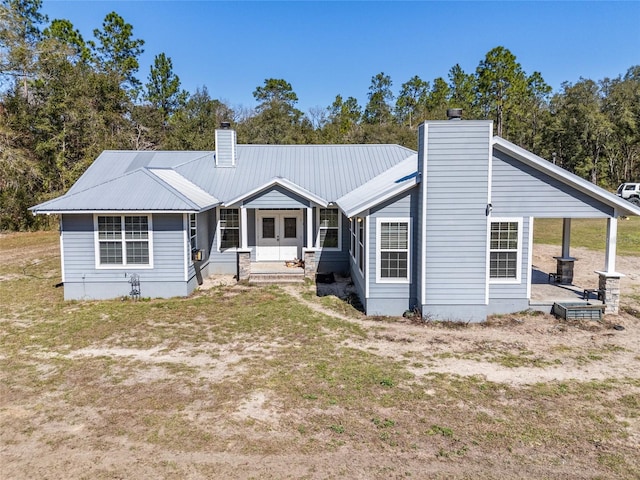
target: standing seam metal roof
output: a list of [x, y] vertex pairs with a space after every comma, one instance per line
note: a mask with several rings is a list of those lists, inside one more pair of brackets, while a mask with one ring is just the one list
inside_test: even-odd
[[215, 152], [145, 151], [104, 151], [65, 195], [32, 208], [34, 212], [109, 210], [195, 210], [240, 197], [279, 178], [318, 198], [332, 202], [364, 184], [415, 154], [413, 150], [397, 145], [237, 145], [236, 167], [215, 167]]
[[205, 190], [212, 193], [225, 203], [272, 180], [277, 177], [281, 177], [316, 195], [329, 201], [333, 201], [363, 184], [414, 154], [412, 150], [396, 145], [301, 145], [283, 146], [261, 145], [237, 145], [238, 156], [235, 168], [217, 168], [204, 157], [177, 167], [178, 172], [198, 185]]

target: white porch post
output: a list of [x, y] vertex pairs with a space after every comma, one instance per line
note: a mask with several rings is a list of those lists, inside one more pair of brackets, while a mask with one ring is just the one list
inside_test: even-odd
[[570, 258], [570, 248], [571, 226], [571, 218], [563, 218], [563, 226], [562, 249], [562, 258]]
[[605, 306], [604, 314], [619, 314], [620, 292], [620, 283], [621, 279], [624, 275], [616, 272], [616, 266], [617, 230], [617, 213], [612, 217], [608, 218], [607, 223], [607, 236], [604, 271], [597, 271], [599, 278], [599, 292]]
[[247, 214], [247, 209], [245, 206], [241, 206], [240, 211], [241, 216], [240, 220], [241, 244], [242, 249], [248, 249]]
[[313, 230], [313, 207], [306, 207], [306, 216], [307, 238], [307, 248], [311, 249], [314, 247]]
[[607, 233], [606, 252], [605, 267], [604, 269], [607, 274], [615, 273], [616, 269], [616, 260], [617, 238], [617, 217], [612, 217], [607, 219]]

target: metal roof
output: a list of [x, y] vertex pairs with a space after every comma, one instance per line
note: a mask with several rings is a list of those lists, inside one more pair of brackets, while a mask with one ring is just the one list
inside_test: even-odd
[[270, 181], [251, 190], [242, 194], [238, 197], [232, 199], [225, 202], [225, 205], [231, 206], [251, 196], [275, 186], [281, 186], [288, 190], [297, 194], [304, 198], [322, 206], [325, 207], [330, 203], [325, 199], [321, 198], [291, 182], [286, 179], [280, 177], [276, 177]]
[[188, 180], [172, 169], [162, 169], [154, 168], [148, 170], [158, 177], [175, 190], [176, 194], [184, 196], [189, 201], [195, 205], [201, 210], [208, 208], [215, 205], [220, 204], [219, 200]]
[[493, 137], [493, 147], [552, 177], [608, 205], [617, 210], [621, 214], [626, 214], [640, 216], [640, 208], [627, 201], [588, 181], [516, 145], [500, 137]]
[[177, 211], [201, 211], [204, 207], [245, 198], [248, 193], [257, 192], [277, 183], [321, 205], [334, 201], [364, 184], [415, 154], [413, 150], [397, 145], [237, 145], [236, 168], [216, 168], [214, 151], [104, 151], [65, 195], [31, 208], [34, 213], [52, 213], [114, 210]]
[[417, 155], [415, 154], [405, 160], [341, 197], [336, 202], [337, 204], [347, 217], [351, 217], [364, 211], [409, 189], [416, 185], [419, 181], [417, 168], [418, 166]]
[[127, 173], [143, 168], [172, 168], [183, 163], [202, 157], [213, 157], [213, 152], [189, 151], [103, 151], [69, 190], [68, 194], [87, 189], [109, 180], [117, 178]]
[[215, 168], [213, 159], [200, 158], [176, 167], [178, 172], [218, 198], [226, 204], [230, 201], [257, 189], [277, 178], [285, 179], [300, 188], [328, 202], [334, 201], [414, 154], [412, 150], [396, 145], [237, 145], [236, 168]]
[[165, 211], [198, 212], [221, 203], [216, 198], [208, 194], [185, 179], [180, 180], [175, 172], [158, 174], [157, 170], [153, 173], [147, 169], [141, 168], [80, 191], [75, 191], [30, 208], [35, 213], [56, 213], [108, 211], [133, 211], [137, 210], [154, 211]]

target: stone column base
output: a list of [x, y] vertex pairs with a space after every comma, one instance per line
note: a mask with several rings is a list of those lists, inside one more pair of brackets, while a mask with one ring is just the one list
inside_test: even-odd
[[304, 277], [315, 281], [315, 277], [317, 272], [316, 255], [316, 249], [303, 249], [304, 271]]
[[556, 281], [561, 284], [569, 285], [573, 283], [574, 270], [574, 266], [575, 258], [571, 257], [553, 257], [557, 260]]
[[240, 250], [240, 248], [237, 252], [237, 281], [248, 281], [250, 277], [251, 273], [251, 250]]
[[618, 273], [598, 272], [599, 278], [599, 289], [604, 293], [603, 300], [605, 304], [604, 314], [619, 314], [620, 294], [620, 280], [625, 275]]

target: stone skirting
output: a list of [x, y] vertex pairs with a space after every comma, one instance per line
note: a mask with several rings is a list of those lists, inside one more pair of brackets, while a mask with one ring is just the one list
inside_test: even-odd
[[315, 249], [303, 249], [304, 271], [304, 277], [309, 279], [314, 280], [317, 272], [316, 253]]
[[603, 301], [605, 305], [604, 314], [619, 314], [620, 294], [620, 281], [623, 274], [600, 272], [596, 272], [599, 276], [599, 289], [604, 293]]
[[237, 250], [237, 281], [248, 281], [250, 277], [251, 273], [251, 250]]

